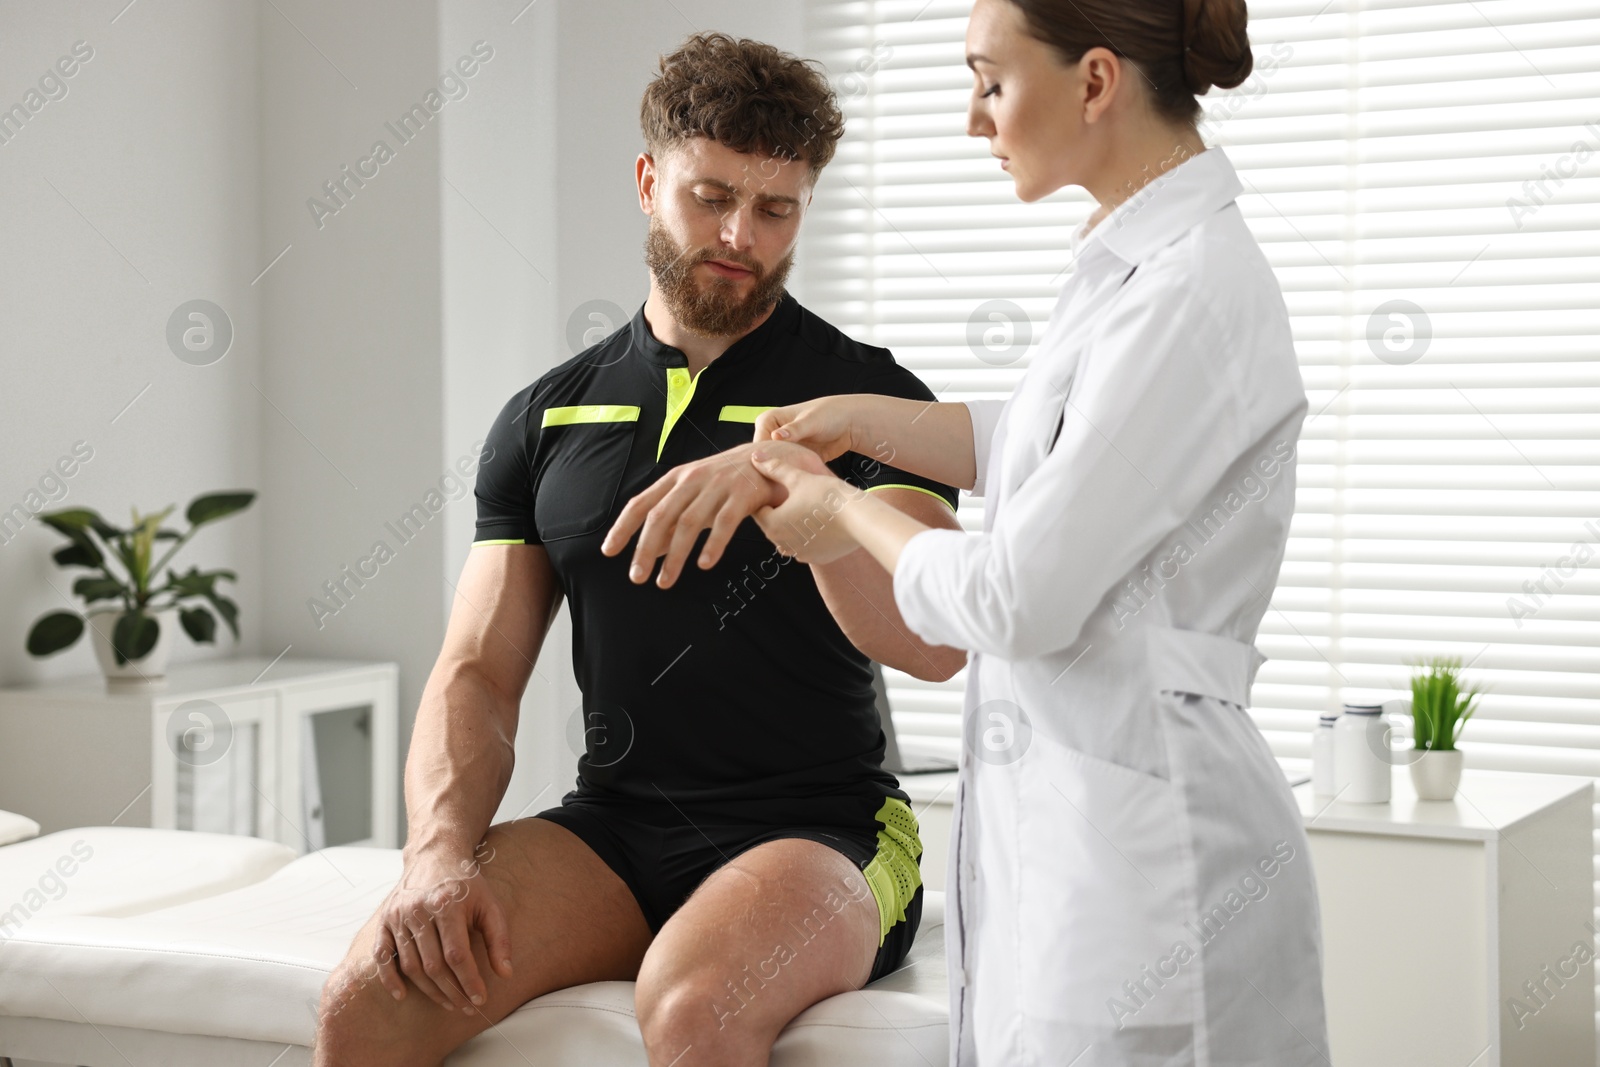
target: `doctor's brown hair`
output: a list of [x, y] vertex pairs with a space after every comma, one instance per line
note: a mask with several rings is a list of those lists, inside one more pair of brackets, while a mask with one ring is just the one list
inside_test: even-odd
[[641, 124], [648, 151], [659, 159], [660, 152], [701, 135], [738, 152], [757, 152], [784, 160], [807, 160], [814, 179], [833, 157], [844, 130], [844, 120], [833, 91], [822, 73], [811, 65], [768, 44], [712, 32], [694, 34], [676, 51], [660, 58], [660, 74], [647, 88], [641, 104]]
[[1195, 122], [1203, 111], [1196, 98], [1214, 86], [1228, 90], [1246, 81], [1254, 68], [1247, 30], [1248, 15], [1245, 0], [1009, 0], [1023, 11], [1031, 36], [1056, 48], [1069, 63], [1075, 63], [1091, 48], [1102, 47], [1137, 65], [1152, 86], [1152, 98], [1158, 113], [1175, 122]]

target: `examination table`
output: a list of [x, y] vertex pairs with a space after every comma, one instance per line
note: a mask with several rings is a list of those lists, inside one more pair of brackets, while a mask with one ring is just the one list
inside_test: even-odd
[[[319, 991], [355, 934], [400, 876], [399, 850], [335, 847], [300, 856], [287, 846], [249, 837], [137, 828], [97, 827], [62, 831], [0, 847], [0, 1055], [23, 1067], [38, 1063], [109, 1067], [290, 1067], [309, 1063]], [[922, 926], [905, 966], [865, 989], [829, 998], [797, 1017], [776, 1042], [772, 1067], [925, 1067], [946, 1062], [948, 1010], [943, 948], [944, 894], [925, 891]], [[449, 1067], [577, 1067], [644, 1067], [647, 1063], [633, 1013], [633, 983], [603, 982], [557, 991], [531, 1001], [448, 1058]]]

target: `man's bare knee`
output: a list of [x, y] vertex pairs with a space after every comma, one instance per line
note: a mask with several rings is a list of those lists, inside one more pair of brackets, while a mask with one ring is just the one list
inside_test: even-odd
[[[407, 1050], [394, 1047], [388, 1039], [393, 1032], [394, 1013], [400, 1006], [378, 979], [376, 961], [352, 956], [341, 962], [324, 985], [319, 1004], [313, 1063], [318, 1067], [365, 1067], [369, 1065], [420, 1065], [423, 1061], [408, 1057]], [[415, 988], [408, 990], [408, 1000], [421, 995]]]
[[653, 981], [643, 974], [636, 990], [635, 1013], [652, 1067], [664, 1067], [676, 1063], [707, 1067], [729, 1064], [765, 1063], [776, 1034], [768, 1032], [766, 1023], [757, 1013], [744, 1011], [753, 994], [737, 989], [729, 979], [706, 972], [691, 972], [668, 983]]

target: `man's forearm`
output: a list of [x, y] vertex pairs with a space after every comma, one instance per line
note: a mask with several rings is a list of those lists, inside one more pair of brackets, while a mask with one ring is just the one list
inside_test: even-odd
[[405, 770], [405, 791], [409, 830], [404, 851], [407, 862], [426, 852], [440, 852], [468, 858], [486, 833], [510, 781], [514, 760], [514, 733], [517, 709], [511, 698], [495, 689], [479, 672], [470, 667], [439, 664], [430, 677], [420, 704]]

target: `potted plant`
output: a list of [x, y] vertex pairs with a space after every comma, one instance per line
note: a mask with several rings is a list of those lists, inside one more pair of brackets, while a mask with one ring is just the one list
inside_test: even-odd
[[1410, 773], [1418, 798], [1425, 800], [1451, 800], [1457, 791], [1463, 766], [1463, 755], [1456, 745], [1463, 727], [1474, 713], [1481, 690], [1475, 687], [1463, 691], [1460, 680], [1461, 663], [1454, 657], [1438, 657], [1423, 662], [1411, 680], [1415, 759], [1410, 764]]
[[[201, 571], [193, 565], [184, 575], [168, 568], [166, 584], [153, 588], [155, 577], [201, 527], [247, 508], [257, 494], [246, 491], [204, 494], [192, 500], [185, 513], [190, 528], [182, 532], [161, 526], [176, 505], [143, 517], [134, 508], [131, 528], [116, 527], [90, 508], [73, 508], [38, 514], [38, 519], [65, 537], [69, 543], [52, 554], [61, 567], [83, 567], [95, 572], [76, 579], [72, 590], [86, 602], [86, 612], [56, 611], [37, 619], [27, 637], [27, 652], [39, 658], [72, 646], [83, 633], [86, 621], [93, 629], [96, 656], [108, 681], [147, 681], [164, 677], [169, 643], [161, 639], [175, 618], [195, 642], [212, 643], [215, 638], [217, 612], [238, 640], [237, 604], [217, 590], [217, 582], [237, 580], [232, 570]], [[151, 564], [157, 542], [174, 542], [162, 557]], [[118, 561], [124, 574], [113, 572], [112, 560]]]

